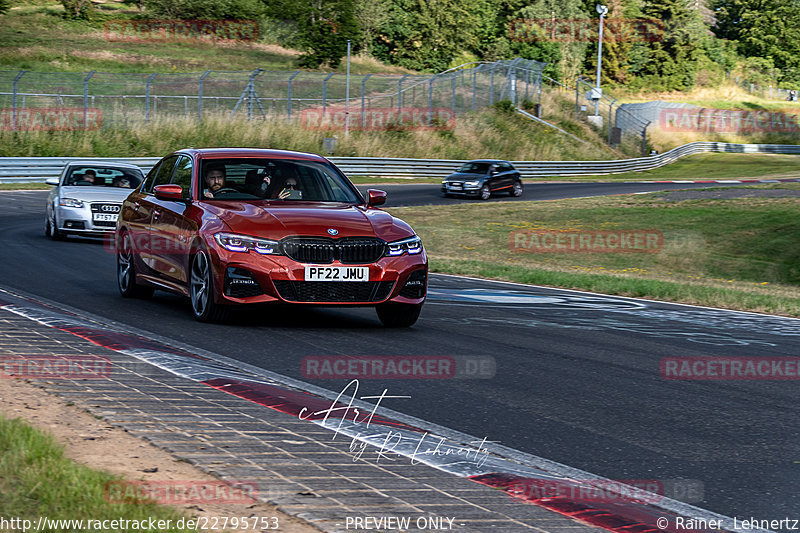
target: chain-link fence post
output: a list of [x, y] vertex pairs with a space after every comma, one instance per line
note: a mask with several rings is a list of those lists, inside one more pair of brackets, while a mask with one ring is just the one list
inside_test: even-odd
[[481, 66], [478, 67], [473, 70], [473, 75], [472, 98], [472, 111], [476, 111], [476, 106], [477, 84], [477, 73]]
[[402, 112], [403, 101], [402, 86], [403, 81], [409, 76], [409, 74], [405, 74], [399, 81], [398, 79], [398, 113]]
[[332, 72], [325, 77], [323, 81], [323, 85], [322, 108], [322, 115], [324, 116], [326, 112], [327, 102], [327, 86], [328, 80], [336, 74]]
[[496, 64], [493, 64], [491, 68], [490, 86], [489, 101], [489, 105], [491, 106], [494, 102], [494, 81]]
[[430, 79], [429, 83], [428, 106], [428, 116], [430, 119], [432, 111], [433, 91], [433, 86], [434, 82], [436, 79], [437, 75], [435, 75]]
[[541, 106], [542, 97], [542, 93], [543, 77], [542, 71], [541, 70], [538, 74], [536, 84], [537, 89], [538, 93], [537, 99], [540, 106]]
[[293, 79], [302, 71], [296, 70], [288, 80], [287, 99], [287, 118], [291, 120], [292, 110], [292, 99]]
[[198, 87], [198, 119], [202, 121], [203, 115], [203, 91], [204, 81], [207, 76], [213, 71], [208, 70], [199, 78]]
[[453, 116], [454, 118], [456, 114], [456, 74], [451, 75], [451, 105]]
[[614, 104], [617, 100], [615, 99], [609, 103], [609, 107], [607, 123], [608, 135], [608, 145], [611, 146], [612, 144], [612, 126], [611, 122], [612, 114], [612, 109]]
[[83, 102], [84, 128], [88, 123], [88, 83], [91, 78], [95, 73], [97, 71], [90, 71], [83, 81]]
[[21, 77], [25, 74], [26, 70], [21, 70], [16, 76], [13, 81], [12, 86], [13, 95], [12, 104], [12, 129], [16, 131], [18, 124], [18, 107], [17, 103], [18, 91], [18, 82]]
[[641, 135], [642, 139], [641, 143], [641, 153], [643, 157], [647, 155], [647, 128], [653, 123], [649, 121], [643, 127]]
[[150, 116], [150, 87], [153, 80], [159, 73], [155, 73], [150, 76], [146, 82], [145, 99], [145, 122], [149, 124]]
[[366, 124], [365, 101], [365, 86], [366, 82], [372, 74], [368, 74], [362, 79], [361, 86], [361, 103], [362, 129], [366, 129]]

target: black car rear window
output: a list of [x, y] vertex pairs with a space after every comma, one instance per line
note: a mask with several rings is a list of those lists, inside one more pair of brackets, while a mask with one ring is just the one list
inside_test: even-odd
[[463, 164], [459, 171], [463, 173], [475, 173], [484, 174], [488, 172], [491, 163], [483, 163], [470, 162]]

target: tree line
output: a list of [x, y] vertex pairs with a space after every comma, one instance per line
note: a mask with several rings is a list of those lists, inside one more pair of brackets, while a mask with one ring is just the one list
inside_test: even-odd
[[[595, 76], [599, 17], [593, 0], [125, 0], [138, 6], [146, 16], [186, 19], [258, 19], [264, 35], [285, 46], [303, 50], [298, 66], [312, 68], [323, 66], [336, 68], [346, 53], [347, 40], [352, 41], [353, 53], [369, 55], [387, 63], [415, 70], [436, 72], [470, 61], [491, 61], [519, 57], [547, 62], [546, 75], [560, 82], [571, 82], [579, 75]], [[684, 90], [697, 86], [715, 86], [727, 78], [763, 86], [800, 87], [800, 0], [603, 0], [609, 10], [604, 22], [602, 83], [625, 85], [633, 89]], [[61, 0], [65, 7], [80, 16], [80, 9], [90, 0]]]

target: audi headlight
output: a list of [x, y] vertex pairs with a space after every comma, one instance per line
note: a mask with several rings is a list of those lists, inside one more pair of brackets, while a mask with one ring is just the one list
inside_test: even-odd
[[265, 255], [280, 255], [278, 242], [266, 239], [261, 239], [253, 237], [228, 233], [218, 233], [214, 236], [216, 241], [220, 246], [229, 251], [246, 253], [250, 251]]
[[418, 254], [422, 252], [422, 246], [421, 239], [417, 236], [388, 243], [387, 247], [386, 256], [399, 256], [405, 253], [412, 255]]
[[59, 202], [60, 206], [78, 208], [83, 207], [83, 203], [81, 200], [70, 198], [61, 198]]
[[476, 187], [479, 185], [479, 181], [478, 180], [474, 180], [472, 181], [466, 181], [464, 182], [464, 186], [471, 187]]

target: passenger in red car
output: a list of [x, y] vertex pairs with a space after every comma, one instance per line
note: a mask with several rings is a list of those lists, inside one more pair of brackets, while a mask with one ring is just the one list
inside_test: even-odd
[[284, 180], [282, 186], [276, 187], [271, 196], [271, 198], [278, 199], [285, 199], [289, 197], [292, 193], [292, 191], [299, 191], [300, 189], [297, 181], [295, 178], [289, 177]]
[[259, 170], [253, 169], [246, 172], [245, 183], [245, 191], [248, 193], [261, 198], [266, 198], [268, 189], [271, 182], [271, 179], [269, 173], [265, 173], [259, 176]]

